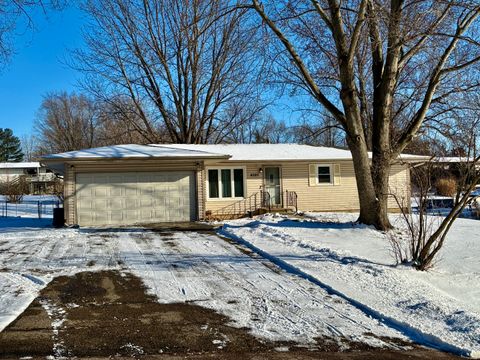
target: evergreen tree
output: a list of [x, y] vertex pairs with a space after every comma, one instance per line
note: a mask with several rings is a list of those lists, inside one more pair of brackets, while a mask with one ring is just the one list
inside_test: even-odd
[[24, 155], [21, 149], [21, 143], [18, 137], [14, 136], [12, 130], [7, 128], [4, 129], [0, 128], [0, 162], [19, 162], [23, 161]]

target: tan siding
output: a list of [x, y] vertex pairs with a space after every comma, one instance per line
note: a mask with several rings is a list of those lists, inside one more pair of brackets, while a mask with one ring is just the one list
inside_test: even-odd
[[[396, 164], [392, 166], [390, 179], [389, 184], [390, 192], [395, 195], [398, 201], [403, 208], [409, 209], [410, 205], [410, 186], [409, 169], [408, 165]], [[392, 195], [389, 199], [389, 208], [399, 210], [397, 202]]]
[[[263, 184], [263, 176], [258, 172], [260, 168], [267, 166], [281, 166], [282, 190], [295, 191], [298, 196], [298, 209], [304, 211], [353, 211], [359, 208], [357, 190], [352, 161], [346, 161], [288, 162], [250, 163], [221, 161], [223, 162], [210, 162], [211, 166], [244, 167], [246, 179], [246, 198], [259, 192]], [[239, 200], [215, 200], [207, 199], [206, 183], [207, 175], [202, 163], [196, 162], [171, 162], [150, 160], [140, 161], [122, 161], [87, 162], [75, 163], [73, 169], [66, 163], [65, 186], [65, 199], [66, 219], [68, 224], [76, 224], [75, 203], [75, 174], [86, 172], [139, 171], [196, 170], [198, 211], [199, 218], [203, 218], [206, 211], [215, 211], [230, 205]], [[309, 167], [311, 163], [318, 164], [340, 165], [340, 180], [338, 185], [309, 185]], [[398, 194], [399, 198], [408, 203], [410, 192], [409, 173], [407, 165], [393, 165], [390, 183], [391, 191]], [[395, 201], [392, 197], [389, 201], [390, 209], [398, 209]]]
[[197, 175], [196, 179], [197, 179], [196, 185], [197, 189], [197, 194], [198, 214], [198, 218], [200, 219], [204, 219], [205, 217], [205, 201], [206, 197], [205, 192], [205, 173], [204, 169], [198, 169], [197, 171]]
[[[332, 162], [326, 161], [306, 162], [292, 162], [266, 164], [222, 163], [226, 166], [246, 166], [247, 170], [246, 175], [247, 197], [259, 191], [263, 183], [263, 176], [250, 176], [258, 173], [259, 168], [266, 166], [281, 166], [282, 191], [295, 191], [298, 196], [298, 208], [302, 211], [354, 211], [359, 209], [358, 194], [352, 161], [340, 161]], [[322, 164], [339, 165], [340, 171], [338, 185], [327, 184], [309, 186], [309, 164]], [[391, 187], [392, 191], [401, 199], [408, 200], [409, 192], [408, 167], [404, 165], [392, 165]], [[216, 211], [235, 202], [231, 200], [206, 200], [205, 209], [211, 211]], [[397, 210], [398, 206], [392, 197], [389, 201], [389, 209]], [[222, 162], [214, 165], [221, 166]]]
[[283, 185], [283, 190], [296, 191], [298, 198], [298, 209], [304, 211], [322, 211], [351, 210], [359, 208], [356, 184], [352, 164], [351, 162], [315, 162], [315, 164], [329, 164], [334, 165], [336, 164], [340, 166], [340, 180], [338, 185], [328, 184], [323, 184], [310, 186], [308, 182], [308, 167], [310, 163], [306, 162], [300, 163], [289, 163], [283, 165], [283, 172], [284, 176]]
[[67, 164], [65, 164], [64, 189], [64, 203], [65, 219], [67, 224], [70, 225], [76, 224], [75, 203], [75, 173], [74, 169]]
[[141, 162], [131, 162], [127, 161], [121, 162], [109, 162], [87, 163], [79, 163], [75, 164], [75, 172], [108, 172], [117, 171], [121, 172], [132, 171], [164, 171], [187, 170], [197, 170], [196, 162], [180, 163], [182, 162], [155, 162], [146, 160]]

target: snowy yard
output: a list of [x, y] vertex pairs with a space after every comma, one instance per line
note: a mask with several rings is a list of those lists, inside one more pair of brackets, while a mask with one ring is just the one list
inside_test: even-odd
[[450, 233], [440, 258], [434, 269], [428, 272], [419, 272], [409, 267], [395, 265], [386, 236], [369, 227], [352, 224], [356, 217], [352, 214], [308, 214], [305, 220], [290, 219], [279, 216], [265, 216], [252, 220], [239, 220], [227, 222], [221, 230], [222, 234], [237, 240], [289, 271], [305, 277], [344, 299], [357, 308], [416, 341], [467, 356], [480, 357], [480, 220], [458, 219]]
[[52, 218], [54, 208], [59, 207], [60, 201], [57, 196], [49, 195], [25, 195], [20, 203], [15, 203], [7, 202], [6, 196], [0, 194], [0, 217], [9, 217], [44, 218]]
[[351, 341], [378, 346], [396, 347], [393, 343], [379, 338], [387, 337], [410, 340], [459, 354], [479, 357], [480, 346], [480, 221], [459, 219], [449, 237], [440, 261], [432, 271], [422, 273], [403, 266], [396, 267], [385, 236], [369, 227], [354, 225], [355, 216], [350, 214], [308, 214], [304, 220], [291, 219], [278, 216], [267, 216], [226, 222], [219, 233], [236, 241], [236, 245], [208, 232], [156, 232], [143, 229], [115, 230], [51, 229], [50, 219], [0, 218], [0, 331], [18, 316], [54, 277], [88, 271], [111, 269], [132, 273], [141, 278], [160, 303], [189, 302], [212, 309], [230, 318], [234, 327], [248, 327], [253, 335], [273, 341], [293, 341], [314, 347], [316, 338], [333, 339], [346, 349]]
[[108, 231], [97, 231], [85, 229], [53, 229], [48, 227], [49, 220], [17, 219], [0, 219], [0, 330], [16, 318], [48, 283], [53, 277], [91, 270], [113, 269], [138, 275], [161, 303], [189, 302], [218, 311], [231, 319], [233, 326], [251, 328], [251, 333], [261, 338], [272, 340], [291, 340], [314, 347], [315, 338], [334, 339], [346, 349], [352, 340], [378, 346], [397, 347], [393, 343], [387, 344], [379, 337], [407, 338], [401, 333], [370, 317], [347, 301], [304, 279], [280, 270], [261, 258], [246, 254], [245, 249], [230, 243], [211, 233], [185, 232], [161, 233], [139, 229]]

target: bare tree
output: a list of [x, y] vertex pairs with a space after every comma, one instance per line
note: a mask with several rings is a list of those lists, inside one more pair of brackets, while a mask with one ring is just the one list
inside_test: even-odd
[[253, 138], [251, 142], [256, 143], [284, 143], [291, 142], [292, 138], [291, 128], [290, 130], [286, 125], [285, 122], [277, 120], [271, 115], [269, 115], [261, 122], [258, 125], [254, 130], [253, 134]]
[[[343, 129], [329, 113], [306, 111], [303, 117], [302, 122], [293, 126], [291, 130], [293, 133], [294, 140], [299, 143], [316, 146], [322, 146], [344, 148], [345, 146], [345, 134]], [[316, 122], [315, 119], [319, 119]]]
[[238, 9], [223, 13], [222, 2], [214, 0], [88, 0], [85, 8], [93, 20], [85, 34], [88, 50], [76, 52], [76, 66], [87, 74], [86, 87], [100, 97], [118, 95], [127, 96], [135, 106], [136, 116], [144, 122], [139, 129], [149, 142], [159, 142], [164, 140], [158, 129], [166, 130], [170, 141], [181, 143], [201, 143], [222, 141], [231, 127], [250, 118], [238, 110], [258, 107], [259, 90], [254, 86], [260, 59], [249, 50], [258, 44], [254, 39], [255, 31], [244, 25], [244, 10]]
[[[412, 181], [415, 185], [415, 199], [418, 210], [418, 214], [408, 214], [402, 210], [403, 218], [407, 226], [407, 233], [405, 238], [391, 231], [389, 238], [398, 261], [410, 263], [419, 270], [425, 270], [433, 266], [434, 262], [445, 242], [446, 237], [454, 222], [467, 206], [471, 206], [477, 201], [477, 197], [471, 195], [480, 181], [480, 145], [476, 141], [480, 127], [480, 119], [476, 117], [470, 117], [475, 111], [475, 104], [471, 109], [464, 110], [462, 118], [453, 118], [447, 123], [443, 123], [442, 137], [449, 138], [447, 142], [450, 148], [444, 155], [454, 155], [453, 162], [448, 161], [448, 158], [436, 156], [420, 166], [413, 167], [411, 173]], [[438, 178], [453, 180], [453, 203], [450, 211], [444, 216], [428, 213], [432, 201], [430, 196], [434, 186], [438, 186]], [[406, 208], [399, 203], [401, 210]]]
[[23, 175], [16, 178], [5, 181], [0, 183], [0, 193], [6, 197], [7, 202], [14, 203], [21, 203], [24, 196], [29, 193], [29, 185], [26, 179], [26, 176]]
[[65, 5], [65, 0], [10, 0], [8, 1], [0, 1], [0, 65], [4, 64], [12, 54], [13, 50], [12, 41], [15, 34], [15, 30], [20, 26], [27, 28], [32, 28], [34, 24], [30, 13], [36, 8], [40, 8], [45, 12], [49, 9], [62, 9]]
[[[477, 1], [435, 0], [408, 1], [404, 0], [379, 1], [369, 0], [284, 0], [263, 3], [259, 0], [245, 0], [238, 6], [253, 9], [276, 40], [272, 45], [280, 77], [295, 89], [303, 89], [322, 107], [328, 112], [345, 131], [347, 144], [352, 153], [360, 204], [359, 221], [383, 229], [391, 227], [387, 212], [389, 170], [392, 163], [412, 141], [425, 123], [454, 107], [449, 100], [452, 95], [476, 89], [479, 83], [478, 68], [474, 66], [480, 59], [480, 41], [478, 21], [480, 6]], [[372, 159], [369, 158], [368, 149], [372, 149]]]
[[21, 139], [22, 152], [23, 152], [25, 161], [34, 161], [36, 155], [37, 145], [36, 139], [35, 136], [31, 135], [23, 135]]
[[291, 142], [294, 138], [290, 128], [286, 125], [284, 121], [277, 120], [270, 112], [252, 113], [252, 117], [249, 121], [245, 121], [231, 129], [227, 136], [223, 140], [222, 142], [231, 143], [242, 143], [246, 144], [251, 143], [282, 143]]
[[402, 210], [403, 217], [407, 226], [407, 235], [404, 239], [394, 233], [390, 233], [390, 241], [393, 247], [393, 251], [398, 261], [410, 263], [419, 270], [426, 270], [433, 266], [434, 262], [445, 242], [447, 235], [453, 224], [467, 206], [471, 205], [477, 200], [471, 194], [480, 179], [480, 172], [477, 168], [480, 163], [480, 157], [469, 153], [460, 164], [460, 170], [457, 180], [457, 187], [451, 209], [445, 217], [429, 215], [427, 211], [430, 201], [429, 193], [431, 189], [431, 173], [434, 167], [438, 164], [433, 160], [421, 167], [413, 169], [412, 175], [417, 186], [416, 200], [419, 211], [416, 215], [409, 214]]
[[38, 146], [38, 152], [43, 154], [53, 152], [63, 152], [89, 148], [97, 145], [96, 131], [98, 126], [97, 108], [94, 102], [83, 95], [71, 94], [64, 92], [52, 93], [45, 96], [40, 109], [35, 120], [35, 128]]
[[[129, 98], [117, 96], [118, 97], [97, 103], [98, 115], [98, 124], [96, 132], [96, 138], [99, 146], [103, 146], [119, 144], [127, 144], [131, 143], [140, 144], [148, 144], [150, 137], [145, 135], [147, 131], [142, 120], [137, 114], [135, 106]], [[159, 127], [154, 129], [158, 139], [164, 139], [165, 143], [168, 139], [168, 135], [164, 129]]]

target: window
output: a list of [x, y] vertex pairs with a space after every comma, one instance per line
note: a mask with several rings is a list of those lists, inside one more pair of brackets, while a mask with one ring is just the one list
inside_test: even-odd
[[218, 175], [218, 171], [216, 170], [209, 170], [208, 173], [209, 190], [209, 194], [211, 198], [218, 198], [219, 196], [219, 192]]
[[244, 197], [244, 184], [243, 173], [243, 169], [234, 169], [234, 187], [235, 197]]
[[232, 191], [231, 193], [232, 188], [231, 183], [231, 170], [229, 169], [222, 169], [221, 172], [222, 192], [222, 196], [223, 198], [227, 198], [232, 197]]
[[318, 166], [317, 169], [317, 180], [319, 184], [328, 184], [332, 183], [331, 174], [331, 168], [328, 164], [327, 166], [323, 165], [324, 166]]
[[230, 168], [226, 168], [222, 169], [208, 169], [208, 198], [212, 199], [233, 198], [240, 198], [244, 197], [244, 169], [238, 168], [234, 169]]

